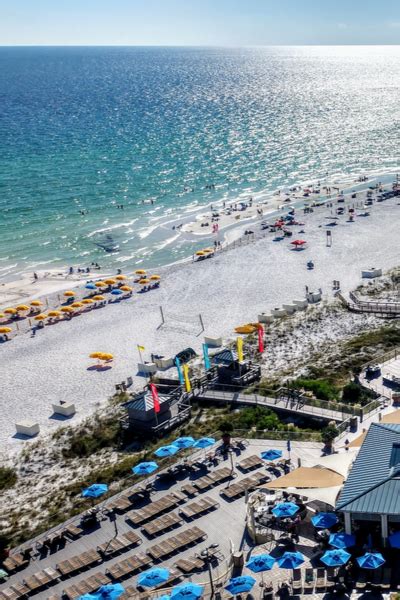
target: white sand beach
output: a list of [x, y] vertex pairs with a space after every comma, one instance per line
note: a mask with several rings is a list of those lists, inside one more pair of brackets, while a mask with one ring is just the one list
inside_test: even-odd
[[[14, 438], [15, 422], [24, 419], [33, 419], [41, 425], [41, 436], [58, 428], [61, 422], [52, 418], [51, 403], [63, 400], [74, 401], [78, 411], [71, 424], [89, 414], [113, 393], [117, 382], [135, 375], [138, 358], [136, 343], [145, 346], [144, 358], [149, 359], [151, 352], [171, 356], [188, 345], [200, 352], [204, 334], [200, 335], [199, 312], [203, 319], [207, 334], [232, 337], [235, 326], [257, 319], [259, 313], [304, 296], [306, 284], [312, 289], [322, 288], [324, 299], [332, 298], [332, 280], [339, 280], [345, 292], [360, 284], [361, 269], [373, 266], [386, 270], [400, 264], [398, 239], [400, 200], [395, 197], [369, 207], [370, 217], [356, 216], [354, 222], [349, 222], [347, 214], [339, 218], [338, 225], [332, 228], [332, 247], [326, 247], [326, 225], [333, 209], [344, 204], [315, 208], [312, 214], [295, 213], [304, 226], [292, 226], [293, 237], [274, 242], [275, 233], [266, 233], [265, 237], [218, 253], [211, 259], [195, 263], [189, 262], [161, 269], [163, 280], [160, 288], [144, 294], [135, 294], [130, 298], [52, 326], [47, 326], [33, 335], [29, 332], [23, 333], [0, 345], [0, 374], [2, 383], [0, 425], [0, 450], [8, 454], [23, 447], [26, 442]], [[112, 352], [115, 358], [112, 368], [102, 372], [87, 369], [94, 363], [87, 357], [94, 351]], [[289, 242], [297, 237], [299, 230], [305, 230], [299, 236], [307, 241], [306, 249], [294, 251]], [[166, 324], [160, 328], [160, 305], [165, 310]], [[134, 377], [134, 386], [139, 387], [146, 383], [142, 377]], [[309, 272], [305, 265], [312, 258], [316, 268]], [[326, 336], [331, 335], [327, 321]], [[295, 340], [297, 348], [302, 340]]]

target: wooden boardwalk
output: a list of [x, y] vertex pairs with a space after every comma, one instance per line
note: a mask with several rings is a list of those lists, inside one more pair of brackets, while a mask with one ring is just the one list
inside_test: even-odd
[[345, 306], [351, 311], [360, 313], [379, 314], [383, 316], [396, 318], [400, 316], [400, 302], [361, 301], [354, 293], [350, 292], [348, 297], [339, 292], [337, 296]]

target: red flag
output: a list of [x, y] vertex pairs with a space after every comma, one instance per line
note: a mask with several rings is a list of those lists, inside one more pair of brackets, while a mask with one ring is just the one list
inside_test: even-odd
[[264, 351], [264, 329], [261, 324], [258, 329], [258, 349], [260, 353], [263, 353]]
[[150, 382], [150, 387], [149, 385], [151, 391], [153, 400], [155, 414], [160, 412], [160, 406], [158, 392], [155, 384], [151, 383]]

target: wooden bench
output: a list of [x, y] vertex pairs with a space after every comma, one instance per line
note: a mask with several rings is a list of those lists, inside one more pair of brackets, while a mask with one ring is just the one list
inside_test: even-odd
[[142, 531], [148, 535], [148, 536], [153, 537], [169, 529], [179, 526], [182, 522], [182, 518], [176, 513], [167, 513], [159, 518], [149, 522], [142, 527]]

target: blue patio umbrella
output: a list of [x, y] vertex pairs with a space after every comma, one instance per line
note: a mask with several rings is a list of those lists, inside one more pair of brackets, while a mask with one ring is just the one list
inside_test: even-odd
[[119, 295], [123, 294], [123, 291], [119, 289], [113, 289], [111, 292], [112, 295]]
[[168, 457], [172, 456], [177, 453], [179, 450], [178, 446], [172, 445], [166, 445], [168, 446], [163, 446], [157, 449], [154, 453], [156, 456], [161, 457]]
[[262, 459], [272, 461], [282, 457], [282, 451], [273, 449], [271, 449], [261, 453], [261, 457]]
[[184, 584], [179, 585], [172, 589], [170, 596], [171, 600], [197, 600], [202, 596], [203, 592], [203, 586], [189, 582]]
[[361, 568], [370, 569], [375, 569], [381, 566], [385, 563], [385, 559], [383, 557], [381, 553], [371, 553], [367, 552], [362, 556], [356, 559], [358, 563]]
[[193, 446], [195, 442], [195, 440], [191, 437], [180, 437], [173, 442], [173, 445], [178, 447], [180, 449], [185, 449]]
[[280, 568], [290, 569], [294, 569], [299, 567], [305, 560], [302, 554], [296, 551], [297, 552], [285, 552], [277, 561]]
[[84, 287], [87, 289], [91, 290], [95, 290], [97, 289], [94, 283], [89, 283]]
[[294, 516], [299, 509], [299, 506], [292, 502], [283, 502], [285, 503], [280, 503], [275, 506], [272, 510], [272, 514], [273, 513], [275, 517], [283, 518], [284, 517], [289, 517]]
[[145, 587], [155, 587], [164, 583], [169, 579], [170, 575], [170, 571], [166, 568], [156, 567], [157, 568], [150, 569], [140, 574], [137, 580], [138, 585]]
[[354, 535], [348, 534], [342, 532], [340, 533], [336, 533], [330, 534], [329, 540], [329, 544], [337, 548], [343, 548], [355, 546], [356, 540]]
[[400, 548], [400, 531], [398, 531], [390, 535], [388, 539], [391, 547], [396, 548]]
[[162, 596], [157, 597], [157, 600], [170, 600], [170, 596], [166, 594], [164, 595], [160, 595]]
[[204, 449], [213, 445], [214, 445], [216, 440], [213, 438], [208, 437], [204, 437], [199, 439], [194, 443], [193, 447], [198, 448], [200, 448]]
[[248, 576], [240, 576], [231, 579], [225, 589], [233, 595], [236, 595], [249, 592], [253, 587], [256, 582], [255, 578]]
[[245, 566], [255, 573], [266, 571], [272, 569], [275, 562], [275, 558], [268, 554], [258, 554], [260, 555], [253, 556], [250, 560]]
[[334, 550], [330, 550], [324, 553], [320, 560], [329, 567], [336, 567], [341, 566], [347, 563], [351, 556], [351, 554], [342, 549], [336, 549]]
[[92, 498], [96, 498], [100, 497], [105, 494], [108, 490], [108, 486], [105, 484], [93, 484], [87, 488], [82, 491], [81, 496], [87, 498], [85, 497]]
[[321, 512], [312, 517], [311, 521], [314, 527], [323, 529], [330, 528], [338, 522], [338, 519], [335, 513], [331, 512]]
[[137, 475], [147, 475], [152, 473], [158, 469], [158, 466], [156, 462], [142, 462], [132, 468], [133, 473]]
[[125, 591], [122, 585], [118, 583], [114, 584], [108, 584], [100, 587], [97, 591], [93, 593], [80, 596], [78, 600], [117, 600]]

